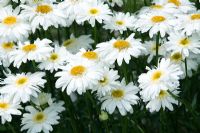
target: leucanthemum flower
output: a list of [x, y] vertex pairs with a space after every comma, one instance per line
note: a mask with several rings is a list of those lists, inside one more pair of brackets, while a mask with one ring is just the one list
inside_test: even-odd
[[127, 29], [132, 29], [134, 27], [134, 23], [136, 19], [135, 18], [132, 14], [131, 16], [130, 13], [125, 13], [127, 14], [120, 12], [116, 13], [115, 12], [114, 16], [112, 16], [109, 20], [104, 22], [106, 24], [103, 27], [103, 28], [111, 30], [111, 32], [115, 31], [119, 31], [122, 35], [123, 32], [129, 30]]
[[44, 85], [46, 82], [46, 80], [42, 79], [45, 75], [45, 73], [41, 72], [37, 72], [35, 73], [23, 73], [14, 75], [8, 74], [6, 78], [1, 81], [0, 84], [3, 85], [0, 91], [1, 94], [5, 94], [13, 96], [13, 100], [14, 102], [21, 101], [24, 103], [28, 101], [30, 101], [30, 96], [38, 97], [38, 92], [40, 92], [40, 87], [44, 87]]
[[123, 79], [121, 83], [117, 88], [113, 88], [110, 93], [108, 93], [104, 96], [99, 99], [103, 102], [100, 109], [108, 111], [109, 114], [112, 114], [115, 110], [117, 107], [121, 115], [126, 115], [128, 111], [129, 112], [132, 113], [133, 111], [132, 105], [135, 105], [139, 99], [139, 98], [136, 94], [138, 93], [139, 89], [137, 86], [135, 86], [131, 81], [127, 86], [124, 80]]
[[138, 29], [136, 30], [142, 33], [145, 33], [149, 31], [149, 35], [151, 39], [154, 35], [158, 34], [159, 31], [162, 38], [163, 37], [167, 34], [165, 33], [168, 33], [172, 28], [172, 22], [171, 20], [173, 19], [172, 15], [167, 14], [169, 13], [159, 12], [154, 12], [150, 13], [145, 13], [138, 16], [138, 19], [135, 24], [135, 29]]
[[70, 36], [70, 39], [68, 39], [64, 41], [63, 41], [62, 45], [65, 47], [66, 47], [67, 50], [72, 53], [75, 54], [82, 48], [87, 49], [85, 50], [90, 49], [92, 48], [91, 45], [91, 44], [95, 42], [94, 41], [91, 37], [91, 35], [82, 35], [78, 37], [75, 37], [72, 33]]
[[200, 31], [200, 11], [196, 11], [198, 12], [195, 12], [187, 14], [180, 14], [176, 15], [177, 17], [176, 21], [175, 19], [174, 21], [174, 25], [173, 25], [176, 31], [177, 30], [182, 30], [183, 35], [184, 33], [189, 36], [193, 34], [194, 33], [199, 33]]
[[28, 60], [31, 61], [35, 60], [33, 61], [39, 62], [46, 59], [50, 56], [51, 51], [53, 51], [53, 48], [48, 44], [52, 43], [52, 41], [47, 39], [43, 39], [43, 40], [38, 39], [33, 42], [35, 43], [31, 43], [28, 41], [23, 43], [23, 45], [20, 41], [18, 44], [17, 49], [10, 53], [10, 61], [13, 62], [13, 65], [18, 68], [19, 68], [22, 63], [26, 63]]
[[52, 125], [57, 125], [59, 123], [59, 119], [60, 119], [59, 113], [63, 111], [63, 107], [62, 110], [56, 110], [59, 108], [52, 108], [51, 106], [46, 108], [43, 110], [38, 110], [31, 106], [28, 106], [24, 109], [28, 112], [23, 114], [22, 122], [21, 126], [22, 125], [21, 131], [27, 130], [27, 133], [37, 133], [41, 132], [48, 133], [51, 131], [53, 131], [53, 129]]
[[49, 3], [46, 3], [44, 2], [39, 4], [33, 5], [21, 5], [22, 9], [21, 15], [25, 17], [30, 21], [31, 25], [32, 31], [35, 32], [35, 30], [40, 28], [40, 26], [43, 27], [44, 30], [47, 30], [50, 26], [54, 26], [54, 27], [58, 28], [58, 25], [66, 26], [66, 20], [67, 22], [66, 16], [63, 11], [58, 8], [57, 5]]
[[73, 92], [77, 91], [80, 95], [85, 92], [86, 92], [87, 89], [92, 89], [98, 82], [102, 77], [102, 70], [100, 66], [96, 64], [86, 60], [76, 59], [75, 61], [71, 61], [70, 63], [65, 66], [61, 67], [61, 71], [56, 73], [54, 77], [58, 77], [58, 79], [56, 82], [56, 88], [61, 88], [63, 92], [66, 89], [67, 94], [69, 95]]
[[5, 124], [6, 121], [11, 122], [12, 118], [11, 114], [12, 115], [21, 115], [21, 111], [18, 109], [21, 109], [20, 102], [16, 102], [11, 99], [13, 98], [8, 95], [2, 96], [1, 94], [0, 99], [0, 111], [1, 123], [4, 124]]
[[93, 28], [95, 25], [96, 20], [97, 22], [101, 23], [106, 20], [108, 21], [110, 17], [110, 16], [112, 13], [107, 4], [101, 3], [103, 2], [98, 1], [94, 0], [96, 1], [86, 3], [86, 2], [80, 5], [79, 10], [77, 14], [76, 22], [79, 24], [83, 24], [86, 21], [88, 21], [89, 25], [90, 23]]
[[[150, 112], [154, 112], [154, 111], [158, 112], [161, 108], [164, 110], [167, 108], [168, 109], [171, 111], [173, 111], [174, 110], [173, 105], [173, 104], [178, 105], [178, 101], [171, 96], [171, 95], [167, 90], [169, 89], [163, 89], [165, 90], [160, 90], [159, 94], [155, 99], [151, 99], [146, 106], [146, 108], [150, 110]], [[178, 92], [176, 87], [175, 90], [174, 88], [171, 92], [172, 94], [177, 96], [179, 94], [179, 90]]]
[[103, 77], [99, 80], [97, 86], [92, 89], [93, 93], [95, 91], [97, 91], [97, 96], [102, 97], [100, 96], [104, 96], [108, 93], [110, 93], [110, 92], [113, 88], [117, 88], [120, 84], [117, 80], [119, 79], [118, 71], [116, 71], [112, 69], [108, 70], [110, 69], [106, 67], [103, 70]]
[[112, 64], [117, 60], [118, 65], [122, 65], [123, 60], [128, 64], [131, 59], [131, 55], [132, 56], [137, 58], [140, 54], [141, 56], [145, 50], [145, 48], [143, 47], [140, 39], [136, 39], [134, 38], [134, 34], [132, 34], [126, 39], [112, 39], [111, 41], [98, 44], [97, 47], [97, 51], [99, 51], [99, 53], [105, 61], [110, 63], [111, 64]]
[[139, 84], [139, 86], [142, 90], [140, 92], [141, 96], [146, 99], [153, 99], [157, 97], [162, 89], [173, 88], [179, 83], [180, 76], [184, 73], [181, 70], [180, 66], [176, 64], [172, 64], [170, 61], [170, 59], [165, 59], [163, 58], [158, 65], [158, 67], [150, 69], [151, 68], [148, 68], [148, 72], [140, 75], [138, 80]]
[[31, 29], [29, 24], [26, 21], [24, 16], [20, 14], [20, 8], [18, 7], [14, 10], [13, 11], [12, 6], [8, 6], [3, 8], [0, 10], [0, 37], [8, 41], [14, 41], [23, 40], [27, 38], [28, 38], [29, 33]]
[[200, 39], [198, 34], [194, 34], [190, 36], [187, 36], [178, 32], [174, 32], [170, 33], [170, 34], [168, 38], [169, 41], [166, 42], [165, 45], [167, 51], [180, 52], [184, 54], [184, 56], [188, 57], [189, 55], [189, 53], [200, 54]]
[[42, 70], [48, 70], [52, 73], [54, 70], [57, 71], [61, 65], [62, 66], [65, 62], [66, 63], [68, 58], [67, 58], [69, 55], [68, 51], [63, 46], [61, 47], [56, 44], [55, 44], [54, 48], [55, 47], [53, 51], [52, 51], [47, 59], [42, 61], [39, 65], [38, 67]]

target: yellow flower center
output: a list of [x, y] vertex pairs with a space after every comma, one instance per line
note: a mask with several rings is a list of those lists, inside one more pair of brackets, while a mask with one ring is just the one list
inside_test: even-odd
[[172, 3], [177, 6], [180, 6], [181, 4], [182, 3], [178, 0], [168, 0], [168, 3]]
[[45, 121], [46, 120], [46, 116], [43, 112], [39, 112], [33, 116], [33, 121], [37, 123], [41, 123]]
[[16, 84], [19, 86], [25, 85], [28, 81], [28, 78], [26, 77], [20, 77], [20, 78], [16, 80]]
[[99, 10], [95, 8], [93, 8], [89, 10], [89, 13], [93, 15], [95, 15], [99, 13]]
[[56, 61], [58, 58], [58, 54], [56, 53], [52, 53], [50, 56], [50, 60], [52, 61]]
[[166, 20], [166, 18], [162, 16], [154, 16], [151, 18], [152, 22], [157, 23], [158, 23], [162, 22]]
[[14, 46], [14, 43], [12, 42], [6, 42], [8, 43], [3, 43], [2, 46], [3, 49], [8, 50], [12, 50]]
[[113, 98], [120, 99], [124, 97], [124, 90], [120, 89], [116, 89], [118, 90], [112, 90], [111, 95]]
[[76, 66], [71, 69], [71, 75], [75, 76], [79, 76], [83, 75], [84, 71], [85, 73], [86, 68], [84, 66], [78, 65], [80, 66]]
[[0, 109], [1, 109], [5, 110], [9, 108], [10, 105], [8, 104], [10, 103], [0, 102]]
[[108, 81], [108, 78], [107, 77], [103, 77], [103, 79], [98, 81], [100, 82], [99, 83], [103, 86], [107, 85]]
[[194, 20], [200, 20], [200, 14], [193, 14], [192, 16], [191, 14], [191, 19]]
[[72, 39], [69, 39], [63, 42], [63, 46], [67, 47], [68, 46], [74, 42], [76, 40]]
[[174, 53], [173, 55], [171, 55], [170, 59], [173, 61], [181, 61], [182, 59], [182, 54], [179, 52]]
[[160, 79], [163, 74], [163, 72], [159, 70], [155, 70], [157, 71], [153, 72], [152, 77], [151, 76], [152, 81], [156, 81]]
[[17, 18], [14, 16], [10, 16], [6, 17], [3, 21], [3, 24], [11, 26], [12, 25], [16, 24], [17, 22]]
[[130, 47], [130, 43], [127, 41], [123, 40], [120, 40], [116, 41], [113, 45], [114, 48], [116, 48], [120, 51], [126, 49], [128, 49]]
[[181, 39], [179, 43], [181, 46], [186, 47], [190, 44], [190, 40], [187, 38], [183, 38], [185, 39]]
[[37, 48], [38, 47], [34, 44], [31, 44], [23, 46], [22, 50], [26, 52], [28, 52], [35, 51]]
[[168, 94], [169, 93], [165, 90], [161, 90], [159, 93], [159, 94], [158, 98], [161, 99], [165, 98]]
[[152, 5], [151, 8], [156, 9], [162, 9], [164, 7], [161, 5]]
[[124, 25], [124, 22], [119, 20], [115, 22], [117, 23], [116, 24], [120, 26]]
[[53, 8], [49, 5], [38, 5], [36, 9], [36, 12], [44, 14], [47, 14], [51, 12], [52, 10], [53, 12]]
[[85, 58], [92, 60], [94, 60], [98, 58], [98, 54], [96, 52], [90, 51], [88, 51], [84, 53], [81, 55]]

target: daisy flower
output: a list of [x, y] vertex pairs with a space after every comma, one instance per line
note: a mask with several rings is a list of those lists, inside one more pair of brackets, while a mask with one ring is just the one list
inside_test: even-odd
[[134, 27], [135, 17], [130, 15], [130, 13], [126, 13], [126, 14], [121, 12], [117, 12], [119, 13], [113, 14], [115, 15], [111, 17], [110, 20], [104, 22], [105, 24], [103, 28], [111, 30], [111, 32], [115, 31], [119, 31], [122, 35], [124, 33], [122, 32], [129, 30], [127, 29], [132, 29]]
[[[146, 108], [150, 110], [150, 112], [154, 112], [155, 111], [157, 112], [162, 108], [164, 111], [167, 107], [170, 111], [173, 111], [174, 110], [173, 105], [173, 104], [178, 105], [178, 101], [175, 99], [166, 91], [168, 89], [163, 89], [165, 90], [160, 90], [159, 94], [155, 99], [151, 99], [146, 106]], [[170, 92], [173, 94], [177, 96], [179, 93], [179, 91], [177, 91], [177, 88], [172, 91]]]
[[95, 85], [97, 86], [93, 88], [92, 91], [97, 91], [97, 95], [101, 97], [101, 96], [105, 96], [108, 93], [114, 88], [116, 88], [121, 84], [116, 80], [118, 80], [120, 76], [118, 75], [118, 71], [116, 71], [112, 69], [109, 70], [109, 68], [105, 67], [103, 71], [103, 77], [99, 80], [97, 85]]
[[196, 11], [198, 12], [194, 12], [189, 14], [181, 14], [177, 15], [176, 14], [177, 18], [174, 23], [174, 26], [175, 30], [182, 30], [182, 33], [184, 33], [189, 36], [193, 34], [194, 33], [199, 33], [200, 31], [200, 11]]
[[188, 57], [189, 55], [189, 53], [199, 54], [200, 52], [200, 39], [198, 34], [194, 34], [190, 36], [187, 36], [178, 32], [174, 32], [170, 33], [170, 34], [168, 38], [169, 41], [166, 42], [165, 45], [167, 51], [169, 51], [180, 52], [184, 54], [184, 56]]
[[143, 54], [143, 51], [145, 51], [145, 48], [143, 47], [140, 39], [136, 39], [134, 38], [134, 34], [132, 34], [126, 39], [112, 39], [111, 41], [98, 44], [97, 47], [97, 51], [99, 51], [99, 52], [102, 57], [106, 62], [110, 62], [110, 64], [112, 64], [117, 60], [118, 65], [122, 65], [123, 60], [128, 64], [131, 59], [131, 55], [132, 56], [137, 58], [138, 56]]
[[42, 2], [56, 2], [56, 0], [11, 0], [17, 3], [21, 3], [25, 4], [24, 3], [32, 5], [30, 4], [38, 4]]
[[0, 99], [0, 111], [1, 123], [4, 124], [5, 124], [6, 121], [11, 122], [12, 118], [11, 114], [12, 115], [21, 115], [21, 111], [18, 109], [21, 109], [20, 103], [18, 102], [14, 102], [11, 97], [7, 95], [6, 96], [2, 96], [1, 94]]
[[140, 85], [138, 86], [142, 89], [140, 92], [141, 96], [146, 99], [153, 99], [159, 95], [160, 90], [170, 88], [174, 88], [175, 85], [179, 84], [178, 79], [179, 81], [180, 77], [183, 73], [181, 70], [180, 66], [176, 64], [172, 64], [170, 61], [170, 59], [165, 59], [163, 58], [158, 65], [158, 67], [150, 69], [151, 68], [148, 68], [148, 72], [140, 75], [138, 81]]
[[70, 39], [63, 41], [62, 45], [70, 52], [74, 54], [78, 52], [81, 48], [87, 49], [91, 49], [91, 47], [92, 49], [91, 44], [94, 43], [94, 41], [91, 37], [91, 35], [82, 35], [78, 37], [75, 37], [72, 33], [70, 36]]
[[100, 109], [108, 111], [109, 114], [112, 114], [114, 112], [117, 107], [121, 115], [126, 115], [128, 111], [129, 112], [132, 113], [133, 111], [132, 105], [135, 105], [139, 99], [140, 98], [136, 95], [140, 89], [131, 82], [127, 85], [126, 86], [125, 80], [122, 80], [121, 84], [117, 88], [113, 88], [110, 93], [108, 93], [104, 96], [99, 99], [103, 102]]
[[79, 10], [77, 14], [76, 22], [79, 24], [81, 24], [85, 22], [86, 21], [88, 21], [91, 26], [94, 27], [95, 25], [96, 20], [97, 22], [101, 23], [106, 20], [108, 21], [110, 18], [110, 16], [112, 13], [107, 4], [105, 4], [101, 2], [94, 0], [96, 1], [91, 2], [87, 2], [86, 4], [86, 2], [80, 5]]
[[30, 21], [31, 25], [32, 31], [35, 32], [35, 30], [40, 28], [40, 26], [43, 27], [44, 30], [47, 30], [50, 26], [54, 26], [54, 27], [58, 28], [58, 25], [66, 26], [66, 16], [63, 11], [58, 8], [57, 5], [53, 4], [48, 2], [48, 3], [43, 2], [43, 3], [38, 4], [34, 5], [21, 5], [22, 9], [21, 15], [28, 19]]
[[39, 132], [50, 133], [48, 132], [53, 131], [53, 129], [52, 125], [56, 125], [60, 122], [58, 120], [60, 119], [59, 112], [61, 112], [64, 110], [55, 110], [58, 108], [52, 108], [51, 106], [42, 110], [38, 110], [31, 106], [27, 106], [25, 109], [27, 112], [28, 113], [24, 113], [23, 116], [21, 125], [22, 125], [21, 131], [27, 130], [27, 133], [41, 133]]
[[31, 43], [28, 41], [23, 43], [19, 42], [16, 50], [10, 53], [10, 61], [13, 62], [13, 65], [18, 68], [19, 68], [22, 63], [26, 63], [28, 60], [31, 61], [36, 60], [34, 61], [39, 62], [46, 59], [50, 56], [50, 54], [53, 50], [53, 48], [48, 44], [52, 43], [51, 40], [45, 39], [42, 40], [38, 39], [37, 40], [33, 42], [35, 43]]
[[58, 79], [56, 82], [56, 88], [61, 88], [63, 92], [66, 89], [67, 94], [69, 95], [73, 92], [77, 91], [80, 95], [85, 92], [86, 92], [87, 89], [91, 89], [95, 86], [93, 85], [97, 85], [98, 81], [102, 78], [102, 69], [95, 63], [90, 62], [86, 60], [77, 59], [77, 60], [69, 62], [70, 63], [65, 66], [61, 67], [61, 71], [56, 73], [54, 77], [58, 77]]
[[46, 82], [46, 80], [42, 79], [45, 75], [45, 73], [41, 72], [37, 72], [35, 73], [26, 73], [28, 74], [23, 73], [14, 75], [7, 75], [7, 77], [0, 82], [0, 84], [4, 85], [1, 87], [0, 92], [2, 94], [8, 94], [13, 96], [13, 100], [14, 102], [18, 101], [22, 101], [24, 103], [28, 101], [30, 101], [30, 96], [38, 97], [38, 92], [40, 92], [40, 87], [44, 87], [44, 85]]
[[0, 10], [0, 37], [6, 39], [8, 41], [13, 41], [24, 40], [24, 39], [28, 38], [29, 33], [31, 29], [29, 24], [26, 21], [24, 16], [20, 14], [20, 8], [17, 8], [14, 10], [13, 11], [12, 6], [8, 6], [3, 8]]
[[135, 28], [138, 29], [136, 30], [142, 33], [145, 33], [149, 31], [149, 35], [151, 39], [156, 33], [157, 35], [159, 31], [162, 38], [163, 37], [167, 34], [165, 33], [167, 33], [172, 29], [172, 25], [170, 20], [174, 19], [173, 18], [172, 15], [167, 14], [169, 13], [159, 12], [151, 12], [153, 13], [148, 13], [142, 14], [138, 16], [138, 19], [135, 24]]
[[54, 49], [46, 60], [42, 61], [42, 63], [40, 63], [38, 67], [42, 70], [48, 70], [52, 73], [54, 70], [57, 71], [61, 65], [62, 66], [67, 60], [68, 53], [64, 46], [61, 47], [55, 44], [55, 48]]

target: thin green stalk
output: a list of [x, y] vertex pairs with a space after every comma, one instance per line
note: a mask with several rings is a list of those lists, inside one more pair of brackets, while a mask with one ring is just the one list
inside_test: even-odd
[[186, 79], [188, 77], [188, 73], [187, 70], [188, 72], [187, 65], [187, 58], [185, 58], [184, 64], [185, 62], [185, 67]]
[[125, 117], [123, 117], [122, 124], [123, 125], [122, 128], [122, 133], [127, 133], [128, 121], [128, 119], [125, 115]]
[[129, 82], [127, 69], [127, 65], [123, 60], [122, 67], [123, 75], [124, 75], [126, 83], [127, 85]]
[[94, 48], [95, 48], [98, 42], [98, 38], [97, 29], [97, 23], [95, 21], [95, 26], [93, 28], [93, 34], [95, 42]]
[[8, 126], [12, 132], [13, 133], [17, 133], [12, 125], [8, 122], [7, 123]]
[[160, 37], [160, 33], [159, 31], [156, 37], [156, 66], [158, 64], [159, 56], [159, 47], [160, 43], [159, 45], [160, 41], [159, 43]]
[[60, 29], [60, 25], [57, 29], [57, 36], [59, 45], [61, 45], [61, 38]]
[[33, 70], [36, 71], [37, 71], [37, 69], [35, 61], [32, 61]]
[[147, 6], [148, 4], [147, 5], [147, 0], [144, 0], [144, 5]]

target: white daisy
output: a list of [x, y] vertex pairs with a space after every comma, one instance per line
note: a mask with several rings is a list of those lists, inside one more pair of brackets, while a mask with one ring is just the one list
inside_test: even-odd
[[4, 124], [5, 124], [6, 121], [11, 122], [12, 118], [11, 114], [12, 115], [21, 115], [21, 111], [18, 110], [21, 109], [20, 102], [15, 102], [11, 99], [13, 98], [7, 95], [6, 96], [2, 96], [1, 94], [0, 99], [0, 111], [1, 123]]
[[50, 26], [54, 26], [54, 27], [58, 28], [58, 25], [66, 26], [66, 16], [62, 10], [57, 7], [57, 5], [49, 3], [48, 3], [42, 2], [44, 3], [33, 5], [21, 5], [22, 9], [21, 15], [25, 17], [30, 21], [31, 25], [32, 31], [35, 32], [35, 30], [40, 28], [40, 26], [43, 27], [44, 30], [47, 30]]
[[78, 24], [81, 24], [85, 22], [86, 21], [88, 21], [91, 25], [93, 28], [95, 25], [95, 21], [100, 22], [98, 23], [102, 23], [105, 20], [109, 20], [110, 16], [112, 13], [107, 4], [105, 4], [101, 2], [94, 0], [96, 1], [91, 2], [87, 2], [86, 4], [86, 2], [80, 5], [76, 20]]
[[78, 52], [81, 48], [83, 48], [87, 50], [87, 49], [91, 49], [91, 47], [92, 49], [91, 44], [95, 42], [94, 41], [91, 37], [91, 35], [82, 35], [78, 37], [76, 37], [72, 34], [71, 33], [70, 39], [63, 41], [63, 44], [62, 45], [70, 52], [74, 54]]
[[61, 65], [62, 66], [65, 62], [66, 63], [68, 55], [69, 57], [67, 50], [66, 51], [65, 47], [61, 47], [55, 44], [54, 49], [51, 53], [50, 56], [45, 60], [41, 62], [43, 63], [40, 63], [38, 67], [43, 70], [48, 70], [52, 73], [54, 70], [57, 71]]
[[28, 106], [24, 109], [28, 112], [23, 114], [22, 122], [21, 126], [22, 125], [21, 131], [27, 130], [27, 133], [37, 133], [41, 132], [48, 133], [51, 131], [53, 131], [53, 129], [52, 125], [57, 125], [59, 122], [60, 117], [58, 113], [62, 111], [55, 110], [58, 108], [55, 108], [55, 109], [50, 106], [51, 107], [46, 108], [43, 110], [38, 110], [31, 106]]
[[22, 63], [26, 63], [28, 60], [31, 61], [36, 60], [34, 61], [39, 62], [46, 59], [50, 56], [51, 51], [53, 51], [53, 48], [48, 44], [52, 43], [51, 40], [45, 39], [42, 40], [38, 39], [37, 40], [33, 42], [35, 43], [31, 43], [28, 41], [23, 44], [20, 42], [19, 41], [18, 46], [16, 50], [10, 53], [10, 61], [13, 62], [13, 65], [18, 68], [19, 68]]
[[118, 65], [122, 65], [123, 60], [128, 64], [131, 59], [131, 55], [132, 56], [137, 58], [140, 54], [141, 56], [145, 50], [145, 48], [143, 47], [140, 39], [136, 39], [134, 38], [134, 34], [132, 34], [126, 39], [112, 39], [111, 41], [98, 44], [97, 47], [97, 51], [99, 51], [99, 53], [105, 61], [110, 63], [111, 64], [112, 64], [117, 60]]
[[187, 34], [189, 36], [193, 34], [194, 33], [199, 33], [200, 31], [200, 11], [196, 11], [198, 12], [194, 12], [189, 14], [181, 14], [177, 15], [177, 19], [175, 20], [174, 25], [175, 30], [182, 30], [182, 32]]
[[184, 56], [188, 57], [189, 55], [189, 53], [199, 54], [200, 52], [200, 36], [198, 34], [194, 34], [191, 36], [187, 36], [178, 32], [174, 32], [170, 33], [170, 34], [168, 38], [169, 41], [166, 42], [165, 45], [167, 51], [180, 52], [184, 54]]
[[29, 24], [25, 21], [25, 17], [23, 15], [19, 14], [20, 12], [20, 8], [17, 8], [14, 10], [13, 11], [12, 6], [8, 6], [3, 8], [0, 10], [0, 37], [6, 39], [8, 41], [13, 41], [24, 40], [24, 39], [28, 38], [29, 33], [31, 29]]
[[101, 96], [105, 96], [108, 93], [114, 88], [116, 88], [121, 84], [116, 80], [118, 80], [120, 76], [118, 75], [118, 71], [116, 71], [112, 69], [109, 70], [109, 68], [105, 67], [103, 71], [103, 75], [102, 79], [99, 80], [97, 85], [95, 85], [97, 86], [93, 88], [92, 91], [97, 91], [97, 95], [101, 97]]
[[104, 22], [105, 24], [103, 28], [111, 30], [111, 32], [115, 31], [119, 31], [122, 35], [123, 32], [129, 30], [127, 29], [132, 29], [134, 26], [135, 18], [132, 14], [131, 16], [130, 13], [125, 13], [127, 14], [120, 12], [118, 12], [114, 14], [115, 15], [111, 17], [110, 20]]
[[158, 34], [159, 31], [162, 38], [163, 37], [172, 29], [172, 27], [171, 20], [173, 19], [172, 15], [167, 14], [169, 13], [159, 12], [151, 12], [153, 13], [148, 13], [142, 14], [137, 17], [139, 17], [135, 24], [135, 28], [142, 33], [145, 33], [149, 31], [149, 35], [151, 39], [154, 35]]
[[61, 67], [62, 71], [56, 73], [55, 76], [60, 78], [56, 81], [56, 88], [62, 88], [62, 92], [63, 91], [66, 89], [67, 94], [69, 95], [73, 92], [77, 91], [80, 94], [84, 93], [88, 89], [93, 89], [91, 88], [95, 86], [93, 85], [97, 85], [98, 81], [102, 78], [102, 71], [100, 67], [101, 66], [96, 65], [96, 63], [94, 63], [84, 60], [76, 60], [72, 62], [71, 62], [65, 66]]
[[108, 111], [109, 114], [112, 114], [115, 110], [117, 107], [121, 115], [126, 115], [128, 111], [129, 112], [132, 113], [133, 111], [133, 109], [131, 105], [135, 105], [139, 99], [139, 98], [136, 94], [138, 93], [139, 89], [137, 86], [135, 86], [131, 81], [127, 86], [124, 80], [122, 80], [121, 85], [116, 88], [112, 89], [110, 93], [108, 93], [100, 99], [103, 103], [102, 104], [101, 109], [104, 110]]
[[38, 92], [40, 92], [40, 87], [44, 87], [44, 85], [46, 82], [46, 80], [42, 79], [45, 75], [45, 73], [41, 72], [37, 72], [35, 73], [26, 73], [28, 74], [23, 73], [14, 75], [9, 75], [4, 79], [0, 82], [0, 84], [4, 85], [1, 87], [0, 92], [2, 94], [8, 94], [13, 96], [13, 100], [14, 102], [18, 101], [22, 101], [24, 103], [28, 101], [30, 101], [30, 96], [38, 97]]
[[158, 65], [158, 67], [152, 69], [148, 68], [148, 72], [140, 75], [138, 81], [140, 85], [138, 86], [142, 89], [140, 92], [141, 96], [146, 99], [153, 99], [159, 95], [160, 90], [170, 88], [174, 88], [175, 85], [179, 84], [178, 79], [179, 81], [180, 77], [183, 73], [181, 70], [180, 66], [176, 64], [172, 64], [170, 61], [170, 59], [165, 59], [163, 58]]

